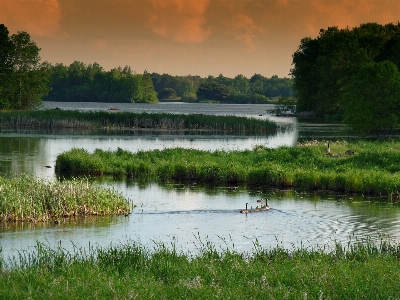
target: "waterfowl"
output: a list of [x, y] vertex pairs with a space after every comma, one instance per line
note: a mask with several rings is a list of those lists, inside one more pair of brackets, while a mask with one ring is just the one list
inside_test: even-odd
[[265, 201], [265, 205], [261, 206], [261, 210], [269, 210], [270, 208], [268, 205], [268, 200], [270, 199], [266, 198]]
[[255, 211], [258, 212], [259, 211], [259, 207], [257, 206], [256, 205]]
[[330, 153], [330, 144], [328, 141], [328, 147], [323, 150], [327, 153]]
[[354, 155], [354, 150], [347, 150], [346, 149], [345, 154], [350, 155]]
[[240, 211], [240, 213], [248, 213], [249, 212], [248, 207], [248, 203], [246, 203], [246, 209]]

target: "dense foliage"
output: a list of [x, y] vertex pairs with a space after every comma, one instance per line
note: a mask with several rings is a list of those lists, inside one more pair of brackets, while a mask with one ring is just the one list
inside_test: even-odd
[[[297, 111], [316, 111], [319, 115], [330, 114], [345, 114], [346, 105], [343, 97], [344, 87], [354, 75], [358, 74], [363, 67], [372, 63], [388, 60], [400, 67], [400, 24], [393, 24], [381, 25], [374, 23], [367, 23], [357, 27], [340, 29], [331, 26], [327, 30], [321, 29], [318, 37], [314, 39], [310, 38], [304, 38], [293, 56], [293, 63], [294, 67], [291, 71], [297, 98]], [[358, 77], [358, 84], [361, 90], [370, 83], [360, 82]], [[376, 98], [375, 108], [379, 110], [381, 100]]]
[[133, 74], [129, 66], [122, 68], [115, 68], [109, 71], [105, 71], [100, 65], [96, 63], [87, 65], [81, 62], [76, 61], [68, 66], [61, 64], [57, 64], [51, 67], [51, 92], [42, 99], [48, 101], [94, 102], [111, 102], [115, 103], [120, 102], [137, 102], [154, 103], [158, 102], [157, 96], [149, 73], [145, 72], [143, 75], [139, 74]]
[[[240, 74], [233, 78], [224, 77], [221, 73], [218, 77], [210, 76], [204, 78], [197, 76], [173, 76], [166, 74], [151, 73], [155, 89], [158, 94], [160, 99], [173, 100], [193, 101], [200, 100], [207, 100], [218, 101], [222, 103], [267, 103], [270, 99], [278, 97], [294, 97], [292, 86], [292, 79], [288, 78], [280, 78], [275, 75], [270, 78], [265, 77], [259, 74], [254, 74], [250, 79]], [[176, 97], [165, 97], [159, 95], [164, 95], [165, 89], [171, 89], [176, 92]]]
[[344, 122], [351, 125], [352, 128], [358, 132], [367, 133], [373, 131], [379, 136], [389, 130], [397, 127], [400, 119], [400, 73], [395, 64], [389, 61], [384, 61], [377, 63], [371, 63], [364, 66], [355, 74], [343, 88], [343, 97], [345, 108], [345, 117]]
[[49, 71], [49, 67], [47, 63], [40, 63], [39, 51], [41, 51], [34, 42], [30, 40], [30, 35], [24, 31], [10, 36], [7, 28], [2, 24], [0, 24], [0, 109], [5, 110], [17, 110], [34, 108], [41, 104], [42, 98], [48, 91]]
[[[105, 151], [97, 148], [93, 153], [89, 153], [84, 149], [75, 149], [59, 154], [56, 161], [56, 173], [63, 175], [84, 174], [124, 176], [137, 180], [186, 181], [194, 181], [213, 184], [233, 185], [244, 184], [261, 186], [288, 187], [302, 188], [310, 190], [319, 189], [343, 192], [373, 194], [400, 195], [400, 145], [398, 141], [376, 142], [358, 141], [360, 142], [335, 142], [330, 144], [331, 155], [326, 155], [324, 148], [327, 144], [315, 143], [307, 143], [301, 144], [296, 147], [282, 147], [275, 149], [260, 146], [252, 150], [238, 151], [204, 151], [193, 149], [184, 149], [180, 148], [148, 151], [141, 151], [134, 153], [120, 149], [113, 151]], [[346, 154], [346, 150], [351, 150], [351, 155]]]

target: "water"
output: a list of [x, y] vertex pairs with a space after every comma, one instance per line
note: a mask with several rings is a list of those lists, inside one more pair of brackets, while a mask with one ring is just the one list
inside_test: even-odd
[[[89, 244], [103, 246], [128, 241], [137, 241], [152, 248], [159, 241], [169, 245], [172, 241], [184, 252], [194, 252], [207, 239], [218, 247], [250, 252], [256, 241], [263, 247], [283, 246], [287, 248], [303, 246], [308, 247], [332, 247], [336, 241], [346, 243], [350, 239], [370, 237], [377, 239], [382, 235], [396, 241], [400, 241], [400, 206], [387, 201], [331, 194], [302, 193], [264, 189], [252, 190], [241, 187], [221, 187], [205, 188], [195, 185], [168, 184], [164, 185], [101, 181], [97, 184], [109, 185], [119, 190], [137, 205], [129, 217], [83, 218], [59, 224], [0, 224], [0, 243], [4, 257], [9, 258], [24, 250], [30, 250], [38, 241], [54, 247], [60, 243], [70, 251], [75, 246], [87, 248]], [[43, 132], [26, 130], [17, 132], [1, 129], [0, 134], [0, 174], [7, 176], [24, 172], [55, 181], [54, 168], [55, 160], [58, 154], [74, 147], [82, 147], [90, 151], [98, 148], [114, 150], [120, 148], [132, 151], [181, 147], [209, 150], [222, 149], [250, 149], [256, 145], [275, 147], [283, 145], [293, 146], [301, 139], [316, 139], [354, 137], [353, 133], [340, 125], [332, 126], [302, 123], [293, 118], [276, 118], [266, 114], [267, 105], [170, 104], [155, 105], [139, 104], [116, 104], [120, 110], [156, 112], [189, 113], [193, 112], [226, 115], [242, 115], [257, 118], [267, 118], [277, 121], [285, 129], [272, 136], [258, 135], [252, 136], [166, 132], [150, 132], [138, 134], [134, 132], [104, 133], [90, 133], [78, 131]], [[83, 103], [45, 103], [49, 108], [58, 106], [67, 109], [97, 110], [110, 108], [110, 104]], [[255, 200], [268, 197], [271, 210], [247, 215], [238, 213], [247, 203], [254, 207], [259, 204]]]

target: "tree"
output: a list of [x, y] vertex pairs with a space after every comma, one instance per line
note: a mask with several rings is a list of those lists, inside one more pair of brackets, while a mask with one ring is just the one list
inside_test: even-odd
[[374, 132], [378, 136], [397, 126], [400, 119], [400, 73], [395, 64], [389, 61], [382, 61], [384, 62], [372, 63], [362, 66], [355, 75], [351, 77], [347, 84], [344, 86], [342, 99], [345, 104], [346, 102], [344, 123], [348, 124], [356, 131], [363, 134]]
[[392, 24], [382, 25], [374, 23], [368, 23], [352, 29], [347, 28], [339, 29], [336, 27], [329, 27], [327, 30], [321, 29], [318, 37], [314, 39], [308, 38], [302, 39], [300, 46], [293, 55], [293, 63], [294, 67], [291, 71], [297, 98], [297, 111], [303, 111], [312, 110], [321, 116], [326, 114], [331, 115], [344, 113], [345, 105], [342, 100], [343, 87], [354, 74], [364, 65], [382, 60], [381, 53], [386, 47], [389, 54], [395, 41], [391, 44], [387, 42], [394, 36], [400, 33], [400, 24], [394, 25]]
[[161, 99], [168, 100], [172, 100], [176, 99], [177, 95], [175, 90], [172, 88], [164, 88], [159, 94], [159, 98]]
[[1, 23], [0, 28], [0, 109], [28, 109], [36, 107], [41, 104], [41, 97], [49, 92], [49, 88], [50, 66], [46, 63], [41, 64], [39, 54], [40, 49], [34, 42], [30, 40], [30, 35], [25, 32], [19, 32], [9, 37], [7, 28]]
[[207, 82], [200, 85], [196, 94], [198, 99], [201, 100], [211, 100], [226, 101], [231, 99], [232, 93], [231, 89], [226, 86], [215, 81], [210, 81], [212, 82]]

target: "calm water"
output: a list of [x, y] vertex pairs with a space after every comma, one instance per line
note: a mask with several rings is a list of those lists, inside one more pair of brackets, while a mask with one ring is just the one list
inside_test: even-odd
[[[53, 247], [61, 243], [65, 249], [73, 249], [73, 245], [86, 247], [90, 244], [104, 246], [133, 239], [152, 248], [157, 242], [174, 243], [183, 251], [195, 252], [202, 242], [210, 241], [219, 247], [247, 251], [252, 251], [256, 239], [262, 247], [272, 247], [278, 244], [288, 248], [302, 245], [307, 247], [332, 246], [335, 241], [348, 242], [350, 237], [357, 238], [386, 236], [396, 241], [400, 241], [400, 208], [398, 204], [359, 197], [271, 190], [250, 190], [240, 187], [219, 187], [208, 189], [192, 185], [167, 185], [161, 186], [156, 184], [140, 185], [136, 183], [120, 182], [110, 183], [106, 181], [97, 183], [115, 187], [138, 205], [129, 217], [85, 218], [58, 225], [44, 224], [33, 226], [29, 224], [7, 224], [0, 228], [0, 244], [7, 259], [23, 250], [30, 250], [38, 240]], [[214, 135], [176, 132], [121, 132], [117, 134], [66, 131], [60, 132], [16, 131], [0, 130], [0, 175], [7, 176], [24, 172], [49, 180], [55, 180], [54, 169], [45, 166], [53, 167], [58, 154], [74, 147], [80, 147], [91, 151], [97, 148], [114, 150], [118, 147], [132, 151], [181, 147], [210, 150], [221, 149], [250, 149], [256, 145], [275, 147], [283, 145], [294, 145], [302, 139], [352, 138], [353, 134], [341, 125], [334, 126], [300, 123], [294, 118], [279, 118], [268, 116], [266, 112], [268, 105], [163, 104], [156, 105], [136, 104], [116, 104], [120, 110], [143, 112], [197, 113], [227, 115], [239, 115], [257, 118], [267, 118], [279, 123], [282, 128], [277, 135], [267, 136]], [[107, 110], [111, 104], [75, 103], [45, 103], [48, 108], [60, 107], [64, 109]], [[270, 211], [245, 215], [238, 212], [247, 202], [255, 208], [257, 199], [269, 197]]]

